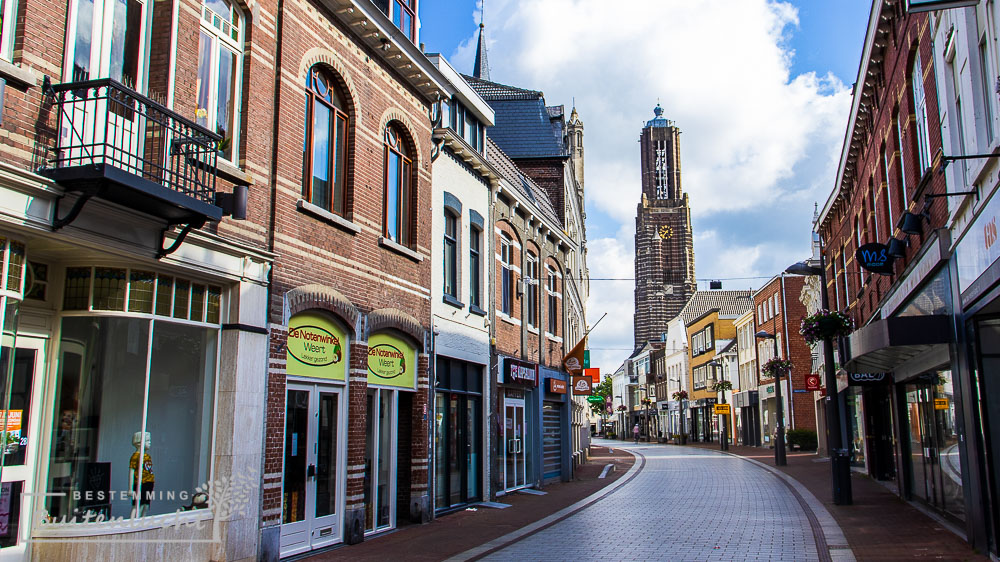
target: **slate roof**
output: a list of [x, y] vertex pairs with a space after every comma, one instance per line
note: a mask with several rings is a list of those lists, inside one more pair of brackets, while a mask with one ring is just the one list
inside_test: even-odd
[[698, 290], [694, 294], [678, 315], [682, 320], [685, 326], [713, 309], [719, 309], [719, 315], [735, 317], [744, 313], [753, 307], [752, 294], [750, 290], [708, 290], [704, 291]]
[[511, 159], [490, 136], [487, 136], [486, 151], [487, 160], [495, 167], [502, 177], [508, 181], [517, 191], [535, 206], [539, 213], [556, 225], [560, 225], [561, 223], [555, 210], [544, 189], [539, 186], [529, 177], [522, 172]]
[[736, 350], [737, 340], [734, 338], [718, 352], [717, 355], [720, 355], [728, 353], [731, 351], [735, 352]]
[[562, 123], [561, 106], [554, 106], [552, 111], [560, 111], [559, 115], [553, 116], [545, 102], [542, 92], [509, 86], [469, 76], [463, 76], [476, 93], [480, 95], [495, 111], [495, 126], [487, 128], [487, 136], [492, 138], [510, 158], [534, 158], [565, 157], [566, 153], [562, 138]]

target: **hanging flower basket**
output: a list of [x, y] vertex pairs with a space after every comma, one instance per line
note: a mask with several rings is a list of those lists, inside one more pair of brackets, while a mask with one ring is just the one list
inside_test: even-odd
[[652, 404], [652, 400], [648, 398], [645, 398], [641, 400], [641, 403], [644, 405], [648, 405]]
[[828, 337], [833, 338], [848, 336], [854, 329], [853, 320], [845, 313], [838, 311], [832, 312], [824, 309], [803, 318], [800, 327], [800, 333], [810, 345], [816, 344]]
[[628, 409], [623, 405], [619, 405], [617, 408], [618, 411], [625, 411]]
[[732, 383], [727, 380], [723, 380], [717, 382], [713, 384], [712, 388], [714, 392], [718, 393], [719, 392], [728, 391], [732, 390]]
[[764, 373], [773, 378], [778, 376], [787, 375], [791, 370], [793, 366], [790, 361], [775, 357], [765, 363], [762, 368]]
[[678, 390], [680, 391], [676, 391], [672, 394], [672, 398], [675, 400], [685, 400], [689, 397], [687, 392], [683, 390]]

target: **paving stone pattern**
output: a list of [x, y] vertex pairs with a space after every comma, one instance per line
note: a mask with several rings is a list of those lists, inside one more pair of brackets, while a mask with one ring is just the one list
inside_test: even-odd
[[775, 475], [742, 459], [703, 450], [664, 445], [626, 447], [643, 455], [646, 461], [644, 468], [629, 482], [596, 503], [558, 523], [492, 554], [486, 560], [736, 560], [818, 560], [817, 549], [810, 524], [798, 501]]

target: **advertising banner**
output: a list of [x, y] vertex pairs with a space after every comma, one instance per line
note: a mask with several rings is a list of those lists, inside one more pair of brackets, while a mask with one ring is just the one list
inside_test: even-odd
[[511, 359], [505, 359], [504, 364], [506, 372], [505, 381], [508, 384], [516, 384], [528, 386], [537, 386], [538, 382], [538, 369], [536, 365]]
[[573, 394], [579, 396], [592, 394], [592, 385], [593, 379], [588, 376], [572, 376]]
[[369, 336], [368, 347], [368, 358], [367, 362], [368, 374], [367, 381], [369, 385], [386, 386], [404, 389], [415, 389], [417, 360], [415, 347], [402, 338], [386, 333], [382, 333]]
[[345, 351], [347, 344], [346, 334], [330, 320], [320, 314], [308, 312], [295, 315], [290, 319], [286, 348], [286, 374], [341, 381], [345, 381], [346, 370]]

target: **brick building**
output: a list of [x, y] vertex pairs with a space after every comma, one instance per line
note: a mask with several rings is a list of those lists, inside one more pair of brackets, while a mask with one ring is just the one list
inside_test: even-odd
[[811, 348], [799, 332], [801, 321], [806, 315], [806, 309], [800, 297], [806, 286], [807, 277], [798, 275], [780, 275], [770, 280], [753, 294], [755, 329], [754, 334], [764, 331], [775, 336], [774, 340], [753, 338], [752, 344], [756, 349], [756, 366], [761, 419], [760, 424], [763, 442], [773, 444], [777, 408], [774, 378], [763, 372], [763, 365], [775, 357], [775, 346], [779, 358], [791, 361], [793, 367], [788, 375], [782, 377], [781, 391], [786, 430], [795, 429], [807, 429], [815, 431], [817, 427], [814, 393], [806, 390], [806, 376], [812, 373], [813, 359]]
[[[903, 2], [873, 2], [835, 185], [817, 220], [829, 299], [828, 308], [846, 312], [855, 322], [856, 330], [838, 343], [838, 365], [850, 385], [843, 393], [848, 418], [844, 421], [852, 464], [877, 479], [892, 482], [902, 497], [919, 500], [962, 526], [966, 521], [966, 470], [963, 440], [962, 395], [970, 389], [968, 379], [952, 375], [957, 371], [950, 344], [954, 338], [951, 269], [948, 265], [950, 245], [947, 175], [941, 172], [951, 158], [942, 148], [942, 129], [961, 138], [963, 125], [946, 126], [948, 115], [976, 103], [965, 97], [959, 102], [939, 98], [937, 80], [955, 80], [957, 75], [935, 51], [952, 45], [950, 37], [937, 45], [933, 40], [934, 21], [940, 16], [907, 11]], [[871, 243], [883, 244], [892, 272], [878, 275], [862, 267], [856, 257], [858, 247]]]

